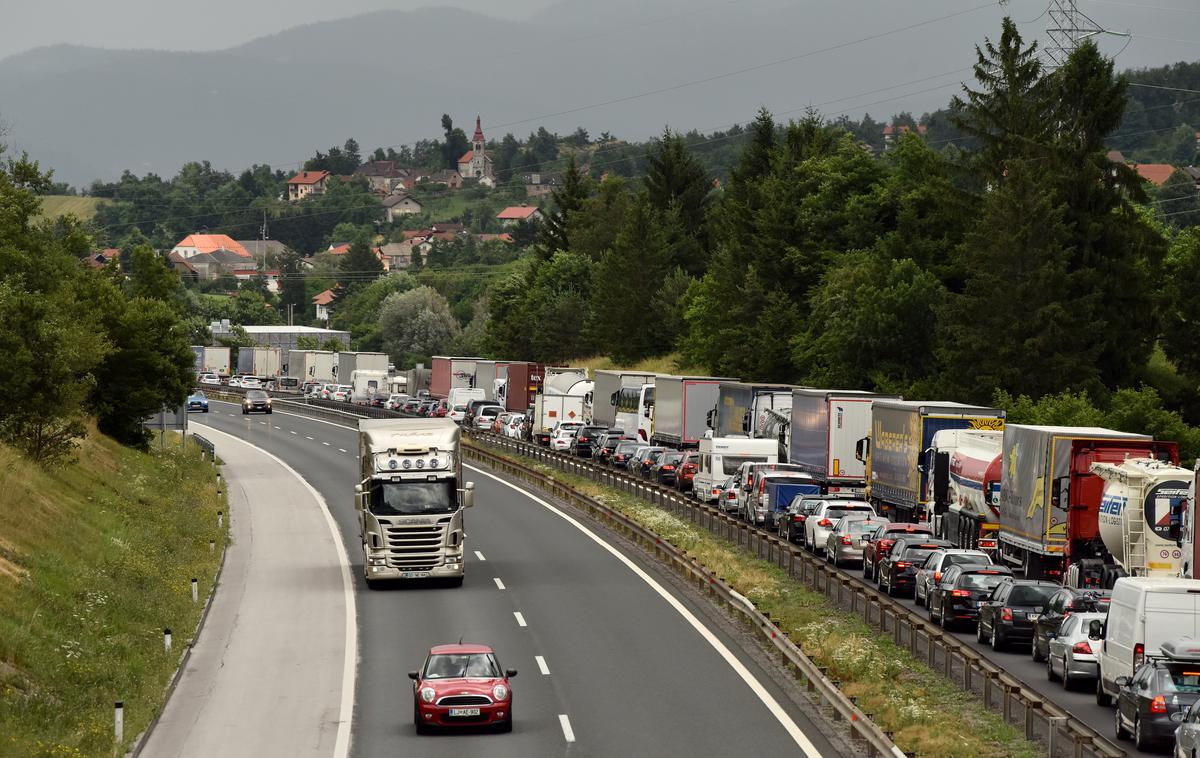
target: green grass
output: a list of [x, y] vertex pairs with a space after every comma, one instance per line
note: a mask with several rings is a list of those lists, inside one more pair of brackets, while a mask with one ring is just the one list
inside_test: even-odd
[[682, 365], [682, 356], [678, 353], [671, 353], [666, 355], [644, 359], [631, 365], [621, 365], [610, 358], [602, 356], [580, 358], [567, 361], [565, 365], [587, 368], [593, 375], [596, 370], [624, 370], [649, 373], [657, 373], [690, 376], [704, 376], [709, 373], [702, 367]]
[[631, 495], [526, 459], [504, 455], [567, 484], [630, 517], [698, 561], [747, 598], [779, 624], [816, 664], [826, 667], [828, 675], [884, 730], [892, 732], [895, 743], [908, 753], [949, 758], [998, 758], [1002, 756], [1038, 756], [1043, 752], [976, 697], [969, 696], [857, 616], [832, 606], [825, 597], [798, 584], [772, 563], [760, 560], [730, 543]]
[[101, 204], [109, 202], [103, 198], [60, 195], [42, 196], [42, 218], [56, 218], [70, 213], [84, 222], [93, 218]]
[[[202, 463], [194, 446], [185, 453], [177, 446], [144, 454], [123, 447], [93, 431], [78, 449], [78, 462], [45, 472], [7, 447], [0, 446], [0, 756], [98, 756], [114, 754], [113, 702], [125, 703], [125, 751], [161, 705], [165, 688], [198, 621], [202, 606], [191, 602], [190, 578], [200, 579], [201, 601], [212, 585], [225, 535], [217, 526], [216, 511], [222, 509], [210, 463]], [[163, 628], [172, 628], [176, 647], [169, 656], [163, 649]], [[217, 540], [217, 550], [210, 553], [208, 540]]]
[[448, 192], [444, 194], [432, 194], [427, 200], [421, 197], [420, 192], [415, 195], [423, 204], [423, 210], [435, 221], [446, 221], [461, 218], [464, 211], [478, 201], [471, 201], [460, 192]]

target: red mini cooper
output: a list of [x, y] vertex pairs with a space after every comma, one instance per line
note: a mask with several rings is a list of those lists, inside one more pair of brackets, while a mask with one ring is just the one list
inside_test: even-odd
[[508, 680], [517, 675], [517, 670], [501, 668], [492, 648], [476, 644], [451, 644], [432, 647], [420, 670], [408, 673], [414, 681], [414, 721], [417, 734], [425, 734], [435, 727], [476, 726], [492, 726], [505, 733], [512, 730], [512, 694]]

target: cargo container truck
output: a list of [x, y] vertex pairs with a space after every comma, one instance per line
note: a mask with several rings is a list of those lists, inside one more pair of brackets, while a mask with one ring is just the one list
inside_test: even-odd
[[363, 419], [358, 422], [360, 479], [355, 488], [355, 505], [364, 557], [364, 577], [369, 588], [384, 580], [413, 580], [444, 579], [459, 587], [465, 575], [465, 536], [463, 510], [474, 505], [474, 484], [463, 480], [459, 427], [448, 419]]
[[485, 399], [496, 403], [496, 384], [501, 366], [507, 366], [507, 362], [501, 362], [489, 360], [477, 360], [475, 368], [474, 377], [472, 386], [477, 389], [483, 389]]
[[[1098, 518], [1100, 536], [1116, 567], [1109, 572], [1114, 582], [1119, 576], [1181, 576], [1183, 527], [1190, 500], [1190, 490], [1194, 485], [1194, 471], [1152, 458], [1130, 458], [1117, 463], [1093, 463], [1090, 471], [1105, 481]], [[1068, 570], [1067, 585], [1080, 586], [1080, 571], [1077, 564]]]
[[363, 352], [343, 351], [337, 353], [336, 362], [334, 369], [336, 380], [338, 384], [352, 384], [355, 371], [369, 371], [380, 372], [386, 375], [388, 371], [389, 360], [387, 354], [375, 352]]
[[900, 398], [875, 395], [869, 392], [796, 388], [790, 391], [790, 420], [787, 426], [790, 438], [787, 461], [813, 476], [828, 492], [865, 486], [866, 464], [856, 457], [856, 446], [871, 430], [872, 406], [875, 401], [885, 399], [896, 400]]
[[717, 405], [710, 413], [707, 423], [717, 437], [744, 435], [755, 438], [763, 437], [768, 418], [767, 409], [774, 409], [784, 414], [785, 408], [790, 409], [792, 402], [792, 386], [726, 381], [719, 383]]
[[304, 381], [313, 381], [329, 383], [333, 383], [335, 379], [334, 368], [337, 358], [335, 353], [328, 351], [304, 350], [293, 350], [289, 352], [285, 372], [287, 376], [298, 378]]
[[647, 443], [650, 439], [653, 423], [653, 417], [655, 385], [650, 381], [639, 385], [622, 387], [617, 393], [616, 420], [610, 425], [620, 429], [630, 436]]
[[1150, 436], [1090, 427], [1029, 426], [1013, 424], [1004, 429], [1001, 468], [999, 541], [1002, 560], [1022, 568], [1028, 578], [1046, 578], [1063, 581], [1069, 572], [1081, 586], [1112, 586], [1116, 565], [1101, 536], [1099, 518], [1105, 481], [1090, 469], [1094, 463], [1119, 463], [1128, 458], [1150, 458], [1178, 464], [1177, 444], [1155, 441]]
[[546, 367], [542, 364], [522, 361], [508, 363], [500, 367], [495, 382], [495, 398], [497, 403], [504, 405], [508, 411], [526, 412], [535, 405], [536, 396], [540, 391], [545, 377]]
[[[592, 415], [591, 407], [594, 390], [594, 383], [586, 379], [579, 379], [577, 374], [574, 381], [563, 392], [548, 391], [562, 386], [572, 376], [568, 375], [560, 375], [551, 380], [551, 386], [537, 396], [535, 400], [532, 434], [534, 441], [544, 446], [549, 446], [551, 433], [560, 422], [591, 423]], [[580, 370], [585, 377], [586, 370]]]
[[1000, 474], [1003, 430], [947, 429], [935, 433], [923, 463], [927, 476], [926, 511], [924, 519], [933, 525], [936, 536], [949, 540], [960, 548], [981, 550], [996, 557], [998, 547]]
[[410, 369], [402, 373], [406, 380], [403, 391], [413, 397], [418, 397], [423, 390], [428, 394], [430, 386], [432, 374], [432, 370], [419, 365], [418, 367]]
[[207, 346], [202, 348], [203, 352], [202, 363], [199, 373], [212, 373], [222, 377], [231, 377], [231, 348], [222, 346], [216, 347]]
[[476, 364], [481, 359], [474, 357], [433, 356], [430, 386], [430, 395], [435, 398], [447, 398], [451, 389], [460, 388], [475, 388], [475, 380]]
[[710, 412], [716, 407], [721, 382], [738, 382], [737, 378], [659, 375], [655, 377], [653, 401], [651, 408], [651, 443], [658, 445], [663, 445], [678, 449], [697, 447], [701, 439], [709, 432], [708, 421]]
[[[629, 409], [642, 407], [633, 395], [639, 395], [643, 385], [654, 382], [656, 373], [615, 370], [597, 370], [594, 377], [595, 387], [593, 406], [593, 415], [594, 423], [611, 427], [618, 427], [631, 433], [636, 429], [637, 413]], [[627, 410], [619, 411], [618, 405]]]
[[1005, 414], [1003, 410], [946, 401], [911, 401], [883, 399], [872, 402], [870, 433], [856, 444], [855, 458], [865, 464], [867, 497], [878, 513], [894, 521], [912, 522], [925, 518], [929, 475], [923, 460], [935, 434], [945, 429], [1003, 429]]
[[278, 348], [262, 347], [240, 347], [238, 351], [238, 371], [240, 375], [257, 377], [265, 381], [274, 379], [281, 375], [283, 363], [282, 350]]
[[1197, 479], [1200, 479], [1200, 458], [1196, 463], [1189, 489], [1187, 505], [1184, 509], [1181, 540], [1181, 546], [1182, 550], [1180, 576], [1187, 578], [1200, 578], [1200, 571], [1196, 568], [1200, 560], [1200, 540], [1197, 536], [1196, 516], [1197, 488]]

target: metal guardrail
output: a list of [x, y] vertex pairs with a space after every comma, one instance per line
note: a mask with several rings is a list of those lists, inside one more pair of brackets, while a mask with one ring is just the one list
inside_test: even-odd
[[[486, 453], [470, 443], [473, 438], [613, 487], [642, 498], [781, 567], [793, 579], [821, 593], [836, 606], [861, 615], [867, 623], [882, 632], [965, 691], [980, 695], [986, 707], [999, 711], [1007, 723], [1023, 728], [1026, 738], [1045, 744], [1049, 758], [1117, 758], [1126, 754], [1120, 747], [980, 654], [886, 594], [765, 531], [752, 526], [718, 509], [686, 498], [674, 490], [544, 448], [532, 443], [466, 429], [468, 451]], [[286, 401], [290, 410], [354, 428], [362, 417], [407, 417], [397, 412], [333, 401]], [[568, 487], [530, 469], [551, 490]], [[731, 589], [738, 610], [746, 610], [747, 601]], [[655, 546], [661, 550], [664, 543], [656, 537]], [[499, 457], [508, 466], [520, 465]], [[787, 636], [779, 631], [773, 641]], [[600, 502], [591, 507], [605, 508]]]
[[650, 482], [520, 440], [474, 432], [469, 435], [506, 451], [527, 457], [642, 498], [780, 567], [792, 578], [824, 595], [832, 604], [861, 616], [868, 624], [893, 638], [894, 642], [965, 691], [979, 695], [987, 707], [1000, 712], [1006, 722], [1022, 729], [1027, 739], [1045, 744], [1049, 758], [1113, 758], [1126, 755], [1124, 750], [984, 656], [886, 594], [764, 530], [752, 526], [716, 508], [691, 500], [672, 488]]

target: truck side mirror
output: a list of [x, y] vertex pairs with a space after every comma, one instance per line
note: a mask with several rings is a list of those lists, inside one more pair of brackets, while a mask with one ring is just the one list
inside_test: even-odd
[[717, 412], [715, 408], [706, 412], [706, 425], [711, 429], [715, 429], [716, 417]]
[[362, 484], [355, 484], [355, 491], [354, 506], [356, 511], [362, 510], [363, 506], [362, 500], [363, 498], [364, 489]]
[[869, 437], [864, 437], [857, 441], [855, 447], [855, 457], [859, 462], [866, 463], [866, 459], [869, 453]]
[[461, 490], [462, 498], [462, 507], [467, 508], [473, 507], [475, 504], [475, 486], [474, 482], [470, 481], [466, 482], [463, 490]]

